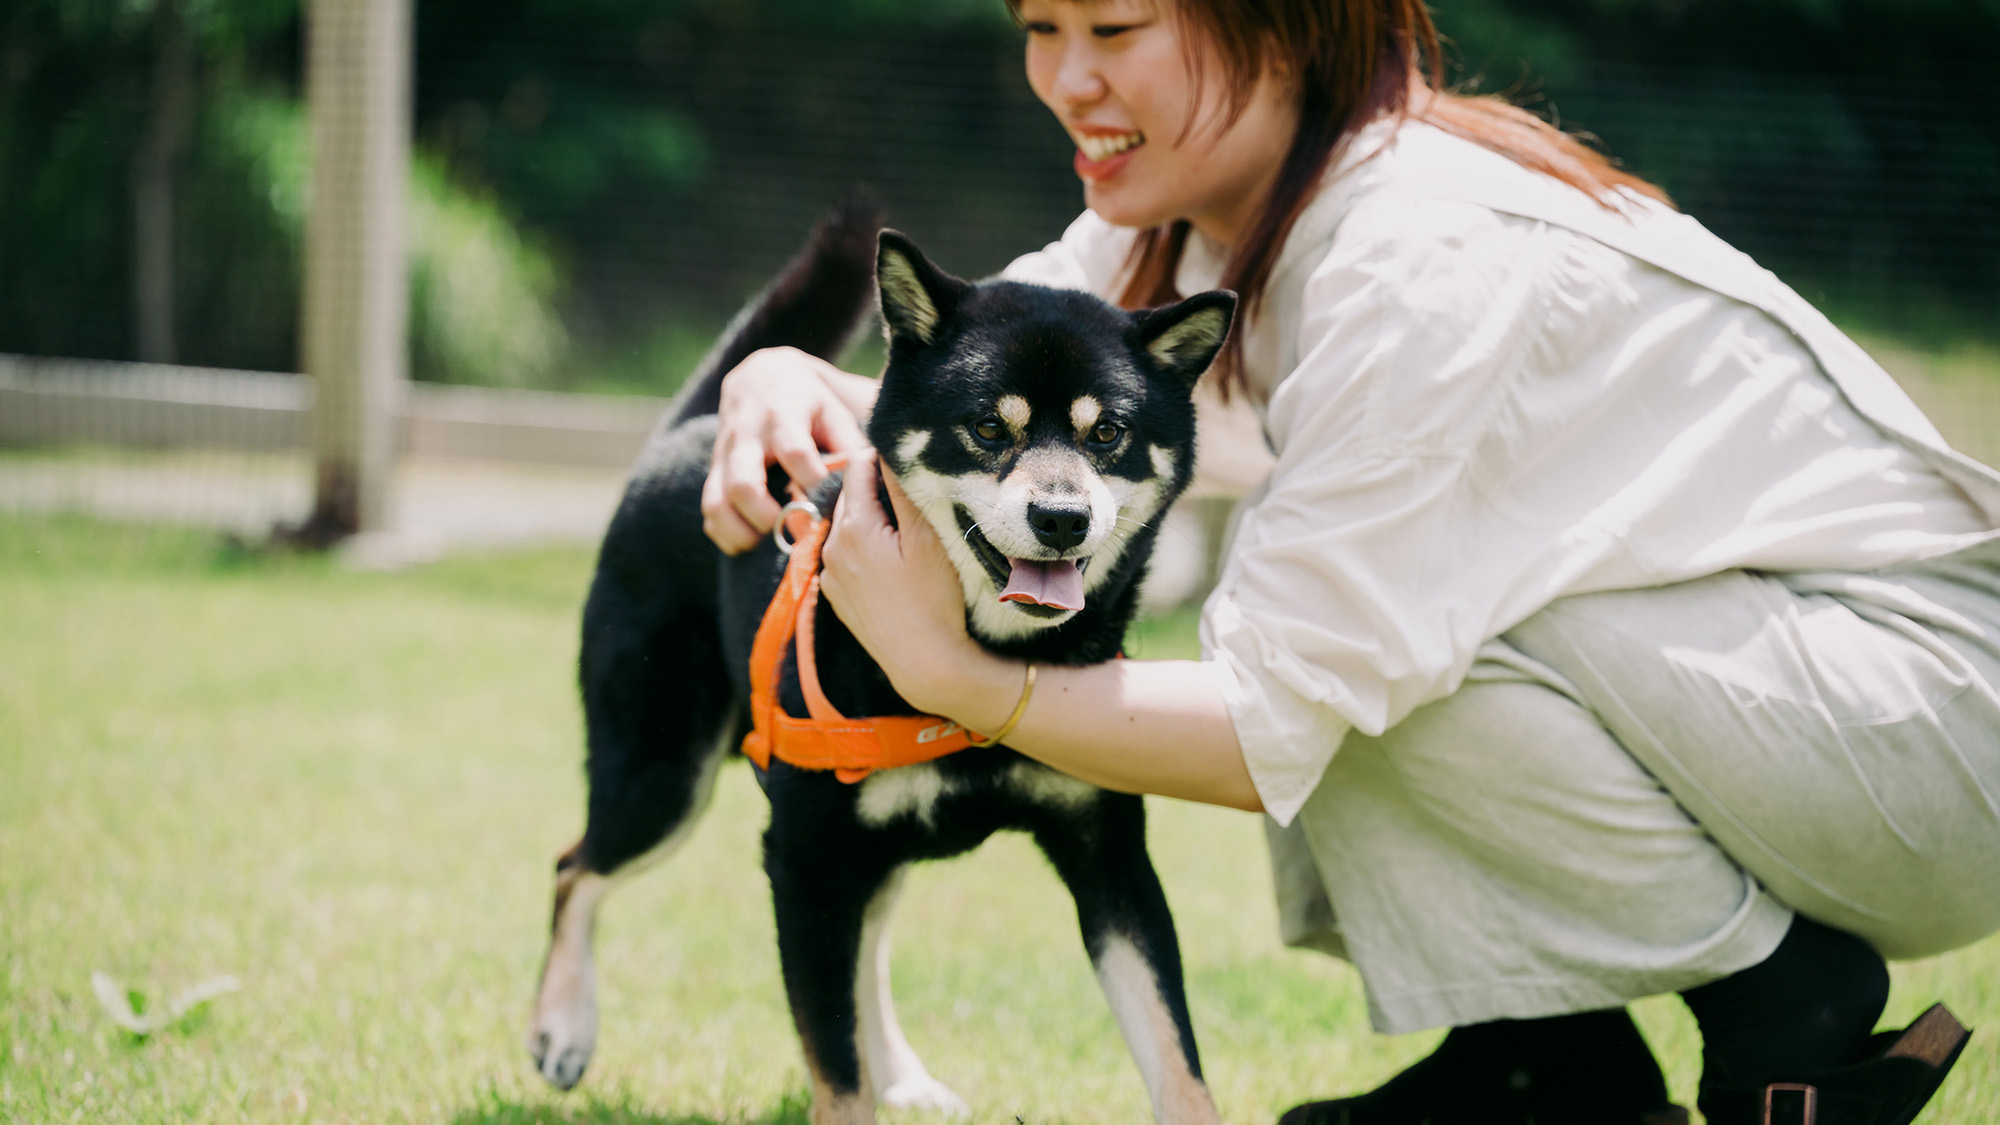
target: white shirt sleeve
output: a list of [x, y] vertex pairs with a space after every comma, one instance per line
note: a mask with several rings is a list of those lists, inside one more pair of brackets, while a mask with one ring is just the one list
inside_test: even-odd
[[1551, 247], [1539, 225], [1505, 221], [1481, 207], [1434, 203], [1420, 209], [1386, 206], [1353, 214], [1305, 285], [1295, 370], [1274, 390], [1267, 414], [1277, 460], [1266, 490], [1242, 515], [1225, 569], [1203, 612], [1203, 646], [1228, 704], [1251, 775], [1268, 813], [1287, 823], [1311, 793], [1348, 729], [1379, 735], [1419, 706], [1455, 691], [1482, 645], [1516, 607], [1532, 607], [1562, 580], [1552, 555], [1561, 533], [1520, 515], [1507, 498], [1508, 479], [1492, 477], [1495, 441], [1506, 442], [1508, 392], [1529, 363], [1544, 290], [1536, 281]]

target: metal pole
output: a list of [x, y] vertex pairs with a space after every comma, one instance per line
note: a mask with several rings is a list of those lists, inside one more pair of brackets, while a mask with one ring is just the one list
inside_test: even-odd
[[312, 197], [307, 229], [303, 321], [303, 366], [317, 386], [311, 428], [317, 468], [314, 510], [298, 537], [322, 546], [353, 533], [383, 529], [386, 523], [388, 481], [395, 455], [397, 420], [405, 391], [408, 286], [405, 232], [411, 117], [411, 0], [310, 0], [308, 15], [308, 97], [313, 153]]

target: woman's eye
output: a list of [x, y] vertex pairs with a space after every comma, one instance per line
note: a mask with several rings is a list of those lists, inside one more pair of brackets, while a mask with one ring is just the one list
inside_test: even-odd
[[1117, 441], [1122, 433], [1122, 427], [1112, 423], [1100, 423], [1091, 430], [1090, 439], [1093, 443], [1101, 445], [1110, 445]]
[[1004, 427], [1000, 419], [995, 416], [988, 416], [976, 422], [971, 429], [980, 440], [988, 442], [996, 442], [1002, 439], [1005, 435]]
[[1107, 39], [1114, 38], [1132, 29], [1132, 25], [1105, 24], [1103, 25], [1093, 25], [1091, 29], [1093, 36], [1100, 39]]

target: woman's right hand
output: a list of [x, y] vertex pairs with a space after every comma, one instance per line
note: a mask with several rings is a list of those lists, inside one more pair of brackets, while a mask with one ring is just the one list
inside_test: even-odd
[[775, 525], [782, 507], [768, 492], [768, 467], [775, 463], [803, 488], [812, 489], [828, 475], [821, 453], [851, 452], [868, 446], [858, 418], [873, 401], [876, 381], [844, 372], [825, 361], [794, 348], [784, 347], [757, 350], [726, 375], [721, 387], [718, 432], [701, 502], [705, 533], [728, 555], [752, 548]]

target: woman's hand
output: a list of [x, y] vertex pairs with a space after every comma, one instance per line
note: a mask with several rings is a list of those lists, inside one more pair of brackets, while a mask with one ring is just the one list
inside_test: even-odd
[[721, 388], [718, 432], [701, 502], [705, 532], [725, 553], [736, 554], [753, 547], [774, 526], [782, 506], [770, 496], [767, 477], [770, 464], [780, 465], [802, 488], [815, 487], [828, 473], [821, 454], [860, 451], [868, 445], [858, 420], [872, 402], [876, 381], [847, 373], [805, 352], [786, 347], [758, 350], [726, 375]]
[[[960, 681], [980, 663], [994, 661], [966, 633], [964, 594], [955, 571], [931, 526], [873, 456], [863, 456], [849, 465], [822, 557], [821, 590], [836, 613], [885, 672], [896, 689], [912, 706], [969, 724], [983, 716], [960, 715], [946, 709], [959, 694]], [[892, 528], [877, 498], [877, 472], [883, 471], [897, 524]]]
[[[833, 609], [911, 705], [981, 733], [999, 730], [1024, 692], [1023, 665], [991, 654], [971, 638], [965, 628], [964, 591], [937, 535], [889, 474], [884, 476], [898, 525], [892, 528], [876, 496], [877, 462], [869, 455], [850, 465], [822, 557], [821, 591]], [[1087, 667], [1045, 667], [1023, 719], [1006, 741], [1007, 747], [1105, 789], [1168, 795], [1255, 811], [1261, 807], [1220, 689], [1205, 666], [1191, 661], [1118, 660]]]

